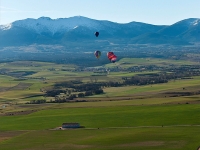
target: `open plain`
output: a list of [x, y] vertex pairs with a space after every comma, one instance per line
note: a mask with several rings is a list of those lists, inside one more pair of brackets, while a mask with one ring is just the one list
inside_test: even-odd
[[[159, 70], [146, 70], [144, 66], [140, 71], [128, 71], [125, 69], [134, 66], [142, 66], [149, 65], [150, 60], [153, 64], [161, 67], [173, 65], [180, 68], [183, 64], [198, 65], [198, 63], [185, 61], [150, 59], [141, 62], [141, 59], [123, 59], [115, 64], [106, 64], [103, 69], [110, 69], [110, 72], [102, 73], [98, 70], [79, 69], [79, 67], [75, 65], [58, 64], [32, 61], [24, 61], [0, 63], [0, 150], [9, 150], [13, 149], [18, 150], [67, 150], [65, 149], [75, 150], [79, 149], [88, 150], [118, 149], [129, 150], [135, 149], [140, 150], [173, 150], [181, 150], [196, 149], [200, 144], [200, 108], [200, 77], [196, 75], [175, 78], [162, 83], [138, 84], [114, 86], [102, 86], [103, 93], [84, 96], [80, 95], [86, 91], [80, 91], [64, 86], [59, 83], [67, 83], [73, 81], [74, 85], [89, 84], [97, 84], [103, 82], [115, 82], [125, 83], [123, 79], [129, 79], [133, 76], [150, 76], [164, 73]], [[65, 122], [77, 122], [84, 127], [76, 129], [59, 130], [59, 127]], [[63, 90], [54, 97], [46, 94], [50, 90]], [[72, 100], [67, 98], [71, 95], [76, 95]], [[60, 86], [55, 86], [58, 82]], [[117, 66], [118, 71], [114, 70]], [[173, 73], [168, 71], [167, 74]]]

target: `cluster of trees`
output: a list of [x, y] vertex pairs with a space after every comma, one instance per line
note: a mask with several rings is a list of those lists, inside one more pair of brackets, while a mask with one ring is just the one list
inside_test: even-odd
[[67, 81], [69, 82], [56, 83], [54, 86], [55, 89], [62, 88], [70, 88], [67, 90], [72, 89], [73, 89], [73, 92], [91, 91], [93, 91], [95, 93], [94, 91], [97, 90], [102, 89], [102, 87], [116, 87], [120, 85], [121, 87], [121, 83], [119, 82], [110, 81], [108, 82], [98, 82], [84, 83], [80, 81]]
[[[102, 94], [104, 92], [103, 89], [95, 89], [88, 91], [81, 91], [80, 93], [76, 94], [67, 94], [68, 95], [62, 96], [57, 96], [61, 94], [62, 91], [62, 94], [64, 90], [57, 90], [53, 89], [48, 91], [47, 91], [45, 96], [50, 97], [55, 97], [55, 101], [50, 101], [53, 102], [65, 102], [71, 100], [75, 99], [73, 98], [82, 97], [89, 96], [98, 94]], [[70, 91], [72, 90], [67, 90], [66, 89], [65, 94], [68, 92], [66, 91]]]
[[26, 104], [39, 104], [46, 103], [46, 100], [31, 100], [31, 101]]
[[[189, 79], [193, 77], [191, 76], [200, 76], [199, 66], [192, 65], [194, 66], [184, 65], [186, 66], [176, 67], [172, 66], [166, 69], [165, 68], [165, 72], [155, 73], [143, 74], [139, 74], [135, 76], [131, 77], [122, 77], [122, 80], [117, 82], [113, 81], [105, 82], [97, 82], [97, 80], [94, 81], [96, 82], [85, 83], [80, 80], [76, 80], [63, 82], [55, 84], [53, 89], [51, 90], [46, 91], [45, 95], [43, 96], [51, 97], [55, 97], [55, 100], [51, 100], [50, 102], [55, 103], [59, 103], [66, 102], [72, 100], [77, 97], [81, 98], [82, 97], [89, 96], [97, 94], [101, 94], [104, 93], [103, 88], [106, 87], [118, 87], [130, 85], [144, 85], [161, 83], [165, 83], [169, 81], [169, 80], [182, 79]], [[29, 103], [31, 104], [39, 104], [44, 103], [47, 101], [43, 100], [34, 100]]]
[[129, 79], [125, 79], [123, 83], [125, 85], [143, 85], [154, 84], [163, 83], [167, 83], [168, 81], [165, 76], [159, 75], [157, 76], [150, 77], [148, 76], [134, 76]]
[[198, 76], [200, 75], [200, 71], [199, 70], [200, 66], [198, 65], [182, 65], [184, 66], [177, 67], [173, 67], [166, 69], [166, 71], [170, 72], [174, 72], [172, 73], [176, 76], [188, 77], [193, 76]]
[[78, 96], [79, 97], [91, 96], [92, 95], [103, 94], [104, 93], [103, 89], [95, 89], [97, 90], [87, 91], [83, 93], [79, 93]]
[[51, 100], [50, 103], [60, 103], [67, 102], [74, 99], [74, 98], [81, 97], [89, 96], [98, 94], [102, 94], [104, 92], [102, 88], [102, 87], [106, 85], [102, 83], [83, 83], [82, 81], [78, 80], [72, 80], [74, 81], [70, 81], [58, 83], [55, 84], [53, 89], [51, 90], [46, 91], [45, 96], [48, 97], [54, 97], [55, 99], [56, 100]]
[[67, 97], [63, 96], [63, 97], [57, 95], [55, 96], [55, 100], [50, 100], [50, 103], [62, 103], [67, 102], [71, 100], [72, 100], [78, 96], [75, 94], [71, 94], [71, 95]]
[[165, 94], [171, 95], [169, 96], [171, 97], [176, 97], [181, 96], [185, 96], [198, 95], [200, 94], [200, 91], [195, 91], [197, 92], [166, 92]]
[[[65, 98], [61, 98], [57, 101], [60, 101], [60, 99], [65, 100], [71, 100], [77, 97], [82, 97], [89, 96], [97, 94], [102, 94], [103, 92], [103, 88], [106, 87], [118, 87], [130, 85], [146, 85], [151, 84], [166, 83], [170, 80], [181, 79], [186, 79], [191, 77], [194, 76], [200, 75], [200, 71], [195, 67], [194, 67], [189, 71], [185, 71], [189, 69], [186, 67], [181, 67], [173, 70], [171, 69], [167, 70], [171, 72], [171, 73], [164, 72], [158, 73], [142, 74], [131, 77], [123, 77], [121, 82], [116, 82], [112, 81], [106, 82], [101, 82], [83, 83], [82, 81], [78, 80], [71, 81], [59, 83], [54, 84], [54, 89], [46, 92], [46, 96], [48, 96], [55, 97], [61, 93], [64, 93], [69, 97]], [[64, 89], [62, 88], [66, 88], [65, 90], [61, 90], [59, 89]], [[77, 94], [70, 94], [72, 93], [79, 93]]]
[[50, 90], [46, 91], [46, 92], [45, 96], [50, 97], [55, 97], [55, 96], [60, 94], [61, 93], [65, 93], [66, 95], [66, 90], [54, 89], [52, 90]]
[[75, 98], [79, 97], [80, 98], [87, 96], [90, 96], [96, 94], [102, 94], [103, 92], [103, 90], [101, 89], [97, 90], [91, 91], [82, 92], [77, 94], [72, 94], [67, 97], [65, 96], [61, 96], [55, 95], [55, 100], [50, 100], [49, 104], [50, 103], [60, 103], [69, 102], [69, 101], [74, 99]]
[[172, 72], [170, 73], [162, 72], [162, 73], [144, 74], [139, 75], [135, 76], [134, 76], [130, 78], [123, 77], [122, 79], [124, 80], [123, 85], [144, 85], [153, 84], [162, 83], [166, 83], [170, 80], [181, 79], [187, 79], [192, 77], [193, 76], [198, 76], [200, 75], [200, 71], [195, 67], [192, 69], [187, 69], [187, 67], [182, 67], [178, 68], [170, 69], [168, 71]]
[[88, 96], [90, 95], [103, 93], [102, 87], [106, 86], [107, 83], [103, 82], [88, 83], [84, 83], [78, 80], [74, 80], [76, 81], [71, 81], [59, 83], [57, 83], [54, 85], [54, 89], [64, 88], [68, 88], [65, 90], [56, 90], [53, 92], [47, 91], [47, 93], [51, 93], [51, 95], [59, 95], [56, 93], [68, 93], [69, 95], [73, 92], [85, 92], [84, 95]]

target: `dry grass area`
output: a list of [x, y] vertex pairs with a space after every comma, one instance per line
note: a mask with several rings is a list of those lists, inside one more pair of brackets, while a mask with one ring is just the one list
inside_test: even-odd
[[8, 131], [6, 132], [0, 132], [0, 143], [6, 140], [8, 140], [16, 136], [18, 136], [26, 132], [22, 131]]
[[4, 92], [9, 90], [9, 87], [0, 87], [0, 92]]
[[33, 84], [31, 83], [20, 83], [12, 87], [0, 87], [0, 92], [3, 92], [15, 90], [23, 90], [28, 88]]
[[126, 147], [154, 147], [163, 146], [170, 145], [171, 148], [178, 148], [182, 147], [185, 143], [185, 141], [173, 141], [169, 142], [163, 141], [146, 141], [142, 142], [136, 142], [128, 144], [124, 144], [116, 146], [118, 147], [123, 147], [121, 148]]
[[9, 90], [22, 90], [26, 89], [32, 85], [31, 83], [19, 83], [19, 84], [13, 87], [9, 88]]
[[128, 144], [124, 144], [116, 146], [118, 147], [135, 147], [148, 146], [152, 146], [150, 147], [155, 146], [161, 146], [165, 145], [165, 142], [163, 141], [146, 141], [144, 142], [136, 142]]
[[1, 116], [10, 116], [23, 115], [27, 115], [35, 112], [38, 110], [27, 110], [23, 111], [19, 111], [13, 112], [8, 112], [1, 114], [0, 115]]

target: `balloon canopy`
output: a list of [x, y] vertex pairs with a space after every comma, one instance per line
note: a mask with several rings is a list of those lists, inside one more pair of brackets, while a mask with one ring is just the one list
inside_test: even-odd
[[112, 52], [108, 52], [107, 55], [108, 59], [113, 63], [115, 63], [117, 59], [117, 56]]
[[95, 32], [95, 36], [98, 37], [99, 36], [99, 32]]
[[101, 55], [101, 52], [99, 51], [95, 51], [94, 54], [97, 59], [99, 59]]

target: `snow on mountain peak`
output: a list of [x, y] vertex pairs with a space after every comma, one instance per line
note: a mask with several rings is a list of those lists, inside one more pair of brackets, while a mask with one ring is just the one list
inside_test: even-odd
[[0, 29], [3, 30], [9, 30], [12, 26], [12, 24], [7, 24], [5, 25], [0, 25]]
[[29, 18], [24, 20], [21, 20], [13, 22], [10, 26], [5, 27], [5, 26], [0, 28], [8, 29], [12, 27], [21, 27], [26, 28], [26, 29], [35, 31], [39, 34], [43, 33], [44, 32], [51, 33], [52, 35], [58, 32], [68, 31], [72, 29], [76, 28], [79, 26], [84, 26], [93, 29], [97, 29], [101, 28], [99, 21], [95, 20], [80, 16], [76, 16], [74, 17], [66, 18], [52, 19], [48, 17], [41, 17], [37, 19], [33, 19]]
[[200, 23], [200, 19], [198, 19], [194, 21], [193, 24], [195, 26], [199, 24]]
[[78, 26], [76, 26], [72, 29], [74, 29], [78, 28]]

